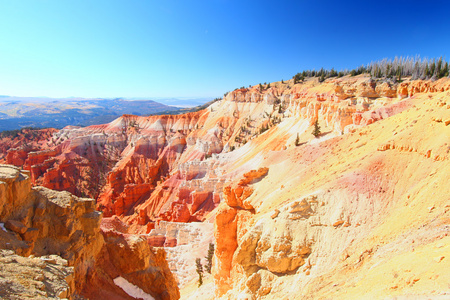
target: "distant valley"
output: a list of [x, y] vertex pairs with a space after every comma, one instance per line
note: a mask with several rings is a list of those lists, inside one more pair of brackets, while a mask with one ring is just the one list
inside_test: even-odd
[[[49, 127], [58, 128], [62, 128], [69, 125], [82, 126], [88, 126], [94, 124], [99, 124], [108, 123], [120, 116], [124, 114], [130, 114], [142, 116], [162, 113], [167, 114], [172, 114], [183, 113], [190, 110], [188, 107], [199, 105], [207, 102], [212, 99], [207, 98], [189, 99], [167, 98], [158, 98], [159, 101], [134, 99], [130, 100], [121, 98], [111, 99], [60, 98], [15, 97], [5, 96], [0, 96], [0, 131], [19, 129], [25, 127], [35, 127], [44, 128]], [[159, 102], [166, 102], [171, 105], [163, 104]]]

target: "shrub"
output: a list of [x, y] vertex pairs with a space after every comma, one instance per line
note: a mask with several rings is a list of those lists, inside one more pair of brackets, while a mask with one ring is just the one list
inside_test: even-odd
[[211, 273], [212, 265], [212, 260], [214, 253], [214, 245], [215, 244], [211, 243], [209, 245], [208, 253], [206, 257], [207, 263], [205, 266], [205, 270], [209, 273]]
[[317, 118], [314, 124], [314, 129], [312, 133], [316, 138], [321, 134], [320, 127], [318, 121], [318, 120]]
[[197, 258], [196, 261], [196, 271], [199, 277], [199, 283], [198, 287], [200, 287], [203, 283], [203, 269], [200, 258]]

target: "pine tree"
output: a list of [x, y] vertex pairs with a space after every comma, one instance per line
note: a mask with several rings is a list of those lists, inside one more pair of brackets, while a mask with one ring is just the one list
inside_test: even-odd
[[441, 56], [436, 64], [436, 68], [434, 74], [437, 78], [440, 78], [441, 72], [442, 62], [442, 58]]
[[377, 78], [381, 78], [382, 77], [382, 73], [381, 68], [379, 68], [376, 76]]
[[295, 142], [295, 146], [299, 146], [300, 144], [299, 134], [297, 132], [297, 136]]
[[325, 82], [325, 77], [323, 73], [322, 74], [319, 79], [319, 81], [321, 84], [324, 80]]
[[198, 273], [199, 279], [199, 283], [198, 287], [200, 287], [203, 283], [203, 268], [201, 263], [201, 259], [199, 258], [197, 258], [196, 261], [196, 272]]
[[435, 60], [433, 59], [432, 63], [430, 65], [430, 76], [433, 76], [436, 68]]
[[430, 75], [430, 71], [428, 65], [429, 64], [426, 64], [424, 72], [425, 77], [428, 78]]
[[445, 77], [449, 75], [448, 62], [445, 62], [445, 63], [441, 71], [440, 78]]
[[205, 270], [209, 273], [211, 273], [212, 265], [212, 261], [214, 254], [214, 245], [215, 244], [211, 243], [209, 245], [208, 253], [206, 257], [207, 263], [205, 266]]
[[314, 129], [312, 133], [316, 138], [321, 134], [320, 127], [318, 121], [318, 120], [317, 118], [314, 124]]
[[420, 73], [419, 62], [416, 62], [412, 73], [412, 80], [414, 80], [418, 79], [420, 75], [418, 74]]
[[396, 73], [397, 77], [397, 79], [400, 83], [401, 81], [402, 75], [402, 71], [400, 65], [397, 69], [397, 75]]

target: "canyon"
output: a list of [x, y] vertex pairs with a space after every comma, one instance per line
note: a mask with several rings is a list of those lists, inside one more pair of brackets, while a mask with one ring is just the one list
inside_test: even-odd
[[[259, 85], [234, 90], [204, 109], [180, 115], [140, 116], [124, 115], [107, 124], [84, 127], [68, 126], [60, 130], [44, 129], [33, 134], [5, 138], [0, 141], [0, 162], [1, 200], [0, 221], [6, 229], [0, 231], [0, 259], [27, 269], [33, 276], [33, 296], [98, 299], [107, 296], [113, 299], [133, 299], [124, 287], [135, 286], [145, 295], [158, 299], [329, 299], [383, 298], [390, 297], [445, 299], [450, 296], [450, 256], [450, 192], [448, 181], [450, 170], [450, 80], [407, 80], [397, 83], [359, 75], [328, 79], [321, 83], [314, 77], [295, 84], [293, 80], [270, 83], [270, 87]], [[209, 243], [215, 244], [212, 273], [205, 275], [204, 285], [198, 287], [194, 260], [199, 257], [204, 265]], [[311, 133], [317, 120], [322, 132], [316, 137]], [[47, 284], [52, 276], [58, 277], [54, 285]], [[6, 291], [12, 296], [18, 289]], [[13, 283], [20, 287], [21, 278]]]

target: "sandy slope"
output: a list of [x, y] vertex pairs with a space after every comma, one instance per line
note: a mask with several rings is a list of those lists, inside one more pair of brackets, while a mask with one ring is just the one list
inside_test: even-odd
[[[272, 143], [286, 144], [289, 129], [300, 124], [289, 119], [245, 145], [234, 153], [235, 163], [228, 165], [230, 172], [268, 167], [269, 174], [253, 186], [254, 192], [247, 200], [256, 210], [244, 221], [236, 217], [238, 246], [233, 256], [230, 278], [232, 288], [222, 297], [228, 299], [374, 299], [398, 296], [413, 299], [450, 297], [450, 242], [450, 187], [448, 183], [450, 171], [449, 155], [450, 143], [450, 93], [446, 91], [438, 93], [418, 94], [404, 101], [410, 108], [398, 114], [344, 135], [278, 151], [267, 151], [263, 149], [277, 149]], [[277, 269], [265, 256], [277, 258], [290, 255], [301, 239], [311, 249], [303, 264], [292, 272], [272, 272], [270, 280], [264, 280], [266, 270]], [[311, 214], [299, 220], [292, 220], [285, 208], [312, 194], [318, 205], [311, 204]], [[240, 255], [257, 258], [249, 264], [239, 259]], [[270, 251], [260, 246], [269, 241]], [[237, 211], [237, 216], [249, 213], [242, 209]], [[281, 211], [277, 217], [271, 218], [276, 211]], [[288, 246], [289, 251], [280, 249]]]

